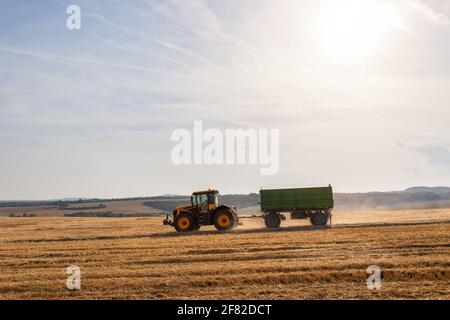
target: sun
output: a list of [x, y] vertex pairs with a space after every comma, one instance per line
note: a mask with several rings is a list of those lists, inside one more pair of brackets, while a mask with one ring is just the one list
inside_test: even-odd
[[321, 14], [317, 21], [317, 33], [316, 38], [320, 45], [322, 51], [324, 49], [327, 55], [331, 55], [337, 58], [351, 58], [362, 57], [375, 52], [382, 47], [384, 38], [387, 32], [393, 28], [402, 29], [403, 25], [400, 15], [393, 5], [374, 0], [340, 0], [335, 2], [322, 10]]

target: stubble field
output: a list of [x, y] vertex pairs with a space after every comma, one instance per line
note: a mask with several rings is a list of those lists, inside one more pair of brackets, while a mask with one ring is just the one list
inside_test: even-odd
[[[162, 217], [137, 218], [63, 218], [59, 217], [19, 218], [0, 217], [0, 299], [324, 299], [450, 299], [450, 209], [431, 210], [352, 212], [338, 212], [333, 216], [333, 227], [311, 227], [307, 221], [286, 221], [282, 229], [274, 231], [266, 230], [260, 220], [244, 220], [243, 225], [229, 233], [219, 233], [209, 226], [189, 235], [176, 234], [171, 227], [161, 225]], [[70, 264], [81, 267], [81, 290], [72, 292], [66, 288], [66, 269]], [[366, 286], [366, 270], [369, 265], [378, 265], [382, 271], [382, 286], [380, 290], [369, 290]]]

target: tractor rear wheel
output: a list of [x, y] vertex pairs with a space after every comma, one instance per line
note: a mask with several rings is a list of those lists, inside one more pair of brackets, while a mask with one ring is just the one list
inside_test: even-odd
[[231, 230], [235, 228], [237, 224], [237, 217], [234, 212], [230, 209], [220, 210], [215, 216], [214, 219], [214, 224], [217, 230], [226, 231], [227, 231]]
[[189, 212], [185, 211], [180, 213], [175, 217], [174, 222], [174, 226], [177, 232], [188, 232], [193, 230], [194, 228], [194, 224], [195, 224], [193, 215]]
[[270, 213], [265, 215], [264, 220], [265, 224], [267, 228], [279, 228], [281, 224], [281, 220], [282, 220], [280, 215], [275, 213]]
[[330, 214], [331, 213], [324, 211], [325, 212], [318, 211], [320, 212], [313, 212], [310, 216], [310, 221], [312, 225], [316, 225], [318, 226], [322, 225], [322, 226], [327, 224]]

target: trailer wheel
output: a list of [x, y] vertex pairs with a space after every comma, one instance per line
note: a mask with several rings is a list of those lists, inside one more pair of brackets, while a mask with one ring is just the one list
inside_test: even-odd
[[274, 213], [270, 213], [265, 215], [264, 220], [265, 224], [267, 228], [279, 228], [281, 224], [281, 218], [279, 214]]
[[215, 215], [214, 220], [214, 224], [217, 230], [226, 231], [227, 231], [231, 230], [235, 228], [237, 224], [237, 216], [233, 211], [229, 209], [224, 209], [226, 210], [221, 210]]
[[329, 212], [325, 212], [317, 211], [319, 212], [315, 212], [311, 213], [310, 217], [310, 221], [312, 225], [326, 225], [328, 221], [330, 213]]
[[194, 226], [194, 218], [192, 214], [189, 212], [185, 211], [180, 213], [175, 217], [174, 222], [174, 226], [177, 232], [188, 232], [193, 230]]

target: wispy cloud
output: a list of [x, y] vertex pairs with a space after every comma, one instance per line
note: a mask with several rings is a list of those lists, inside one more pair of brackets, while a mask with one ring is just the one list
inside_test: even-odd
[[450, 150], [447, 146], [443, 145], [424, 145], [416, 147], [412, 149], [418, 152], [424, 156], [429, 160], [434, 163], [439, 165], [443, 165], [450, 168]]
[[57, 54], [51, 54], [43, 52], [39, 52], [8, 47], [0, 46], [0, 51], [14, 54], [19, 55], [23, 55], [46, 60], [52, 62], [66, 64], [68, 68], [72, 68], [76, 65], [79, 65], [80, 63], [87, 64], [92, 64], [100, 66], [130, 70], [147, 72], [156, 73], [177, 77], [190, 78], [190, 76], [183, 73], [171, 72], [160, 69], [144, 67], [140, 66], [124, 64], [104, 62], [104, 61], [88, 58], [89, 54], [82, 57], [73, 57], [65, 56]]
[[450, 25], [450, 18], [446, 14], [438, 12], [430, 5], [420, 0], [403, 0], [403, 4], [405, 5], [407, 9], [414, 13], [431, 22], [439, 24]]

